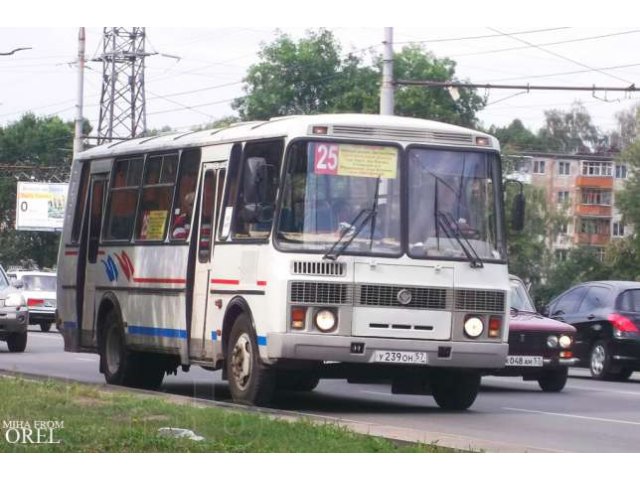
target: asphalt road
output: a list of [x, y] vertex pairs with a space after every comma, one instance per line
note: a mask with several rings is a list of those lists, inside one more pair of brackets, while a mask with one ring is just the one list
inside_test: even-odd
[[[481, 391], [473, 406], [467, 412], [453, 413], [441, 411], [430, 396], [392, 395], [387, 385], [352, 385], [340, 380], [323, 380], [314, 392], [282, 396], [276, 400], [274, 407], [289, 412], [300, 412], [331, 421], [337, 420], [356, 430], [408, 440], [437, 441], [441, 445], [497, 452], [640, 452], [640, 373], [636, 372], [628, 382], [607, 382], [592, 380], [585, 369], [573, 369], [567, 385], [561, 393], [543, 393], [535, 382], [525, 382], [518, 378], [484, 377]], [[4, 342], [0, 342], [0, 369], [101, 384], [105, 382], [98, 370], [98, 355], [63, 352], [63, 340], [57, 332], [44, 333], [34, 330], [29, 332], [27, 351], [21, 354], [9, 353]], [[164, 392], [229, 402], [229, 392], [219, 373], [193, 367], [190, 372], [167, 377], [162, 388]]]

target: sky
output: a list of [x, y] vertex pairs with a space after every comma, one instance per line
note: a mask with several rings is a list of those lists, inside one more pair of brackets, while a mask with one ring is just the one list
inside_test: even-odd
[[[510, 25], [506, 18], [496, 18], [496, 26], [492, 26], [491, 18], [485, 18], [477, 25], [467, 19], [459, 25], [433, 27], [436, 22], [394, 28], [394, 51], [412, 42], [418, 43], [439, 57], [448, 57], [456, 61], [456, 79], [484, 84], [621, 87], [640, 84], [640, 27], [610, 26], [553, 27], [543, 20], [536, 24]], [[195, 25], [181, 28], [164, 26], [170, 18], [150, 18], [147, 24], [165, 24], [146, 27], [146, 51], [152, 54], [146, 60], [145, 81], [148, 128], [188, 129], [235, 113], [230, 102], [243, 94], [242, 81], [249, 66], [257, 62], [261, 45], [272, 42], [280, 30], [298, 40], [317, 24], [331, 25], [326, 17], [321, 24], [311, 15], [306, 23], [278, 17], [266, 18], [263, 24], [249, 22], [243, 27]], [[74, 119], [77, 87], [77, 26], [33, 25], [0, 25], [0, 53], [19, 47], [31, 47], [10, 56], [0, 56], [0, 127], [12, 123], [29, 111], [41, 116], [57, 115], [66, 120]], [[521, 119], [527, 127], [536, 130], [543, 125], [545, 109], [569, 110], [574, 101], [580, 101], [592, 116], [593, 123], [605, 132], [616, 128], [615, 113], [640, 103], [640, 93], [610, 92], [562, 92], [480, 89], [476, 92], [486, 98], [487, 106], [477, 114], [482, 126], [506, 126], [515, 118]], [[96, 130], [98, 125], [102, 64], [95, 60], [101, 53], [102, 27], [86, 27], [87, 34], [84, 113]], [[341, 43], [343, 53], [355, 52], [368, 58], [382, 52], [384, 26], [349, 26], [328, 27]], [[80, 25], [85, 18], [80, 18], [69, 23]]]

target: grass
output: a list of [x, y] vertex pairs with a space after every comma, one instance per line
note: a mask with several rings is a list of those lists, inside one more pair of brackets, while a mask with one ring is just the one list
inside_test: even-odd
[[[161, 398], [141, 394], [114, 392], [92, 386], [51, 381], [36, 381], [19, 378], [0, 378], [0, 452], [225, 452], [342, 452], [355, 453], [378, 452], [419, 452], [424, 453], [449, 452], [453, 450], [435, 445], [409, 444], [400, 445], [384, 439], [354, 433], [343, 427], [330, 424], [319, 425], [303, 419], [295, 421], [273, 419], [263, 414], [239, 412], [228, 409], [194, 404], [180, 404]], [[54, 429], [52, 440], [60, 443], [16, 443], [16, 429], [11, 430], [10, 421], [27, 422], [33, 430], [37, 421], [63, 422], [63, 428]], [[187, 428], [206, 440], [200, 441], [163, 436], [157, 431], [163, 427]], [[48, 430], [43, 438], [50, 438]]]

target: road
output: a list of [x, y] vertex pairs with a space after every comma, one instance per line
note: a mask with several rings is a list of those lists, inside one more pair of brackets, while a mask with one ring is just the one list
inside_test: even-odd
[[[429, 396], [392, 395], [387, 385], [352, 385], [340, 380], [323, 380], [314, 392], [282, 396], [275, 401], [274, 408], [292, 412], [301, 412], [331, 421], [338, 420], [356, 430], [408, 440], [437, 441], [440, 445], [496, 452], [640, 452], [640, 373], [636, 372], [628, 382], [607, 382], [592, 380], [585, 369], [574, 369], [563, 393], [543, 393], [535, 382], [525, 382], [518, 378], [483, 377], [481, 392], [470, 410], [458, 413], [443, 412]], [[32, 329], [26, 352], [21, 354], [9, 353], [4, 342], [0, 342], [0, 369], [100, 384], [105, 382], [98, 372], [98, 356], [93, 354], [65, 353], [61, 336], [56, 332], [43, 333]], [[230, 402], [229, 392], [219, 373], [195, 367], [189, 372], [167, 377], [162, 388], [164, 392]]]

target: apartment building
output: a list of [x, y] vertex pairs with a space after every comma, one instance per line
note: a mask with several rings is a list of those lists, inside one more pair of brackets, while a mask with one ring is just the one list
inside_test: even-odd
[[567, 251], [574, 246], [589, 246], [595, 248], [600, 255], [604, 255], [604, 249], [612, 238], [627, 236], [631, 233], [631, 227], [623, 224], [620, 212], [615, 208], [615, 193], [623, 188], [628, 174], [628, 166], [614, 162], [614, 157], [588, 154], [574, 154], [524, 153], [518, 156], [511, 157], [515, 166], [515, 172], [511, 177], [545, 190], [548, 204], [564, 211], [568, 220], [556, 238], [548, 239], [550, 246], [559, 260], [566, 258]]

